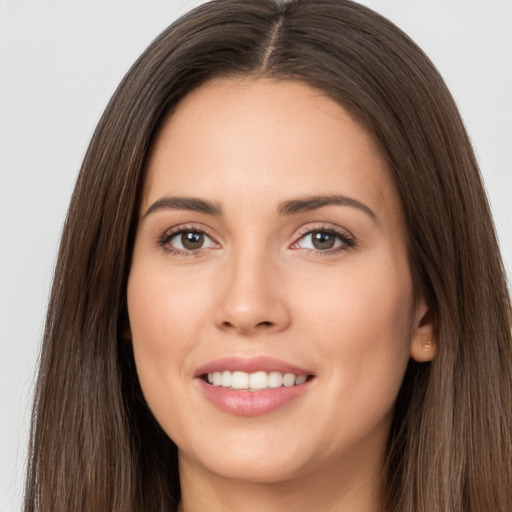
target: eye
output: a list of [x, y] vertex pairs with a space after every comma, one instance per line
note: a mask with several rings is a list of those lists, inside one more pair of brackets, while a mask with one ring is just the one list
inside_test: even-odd
[[194, 229], [178, 229], [167, 233], [163, 236], [159, 243], [170, 251], [180, 253], [188, 253], [201, 250], [201, 249], [219, 247], [207, 234], [202, 231]]
[[305, 249], [329, 253], [350, 248], [355, 245], [355, 241], [346, 234], [338, 232], [332, 229], [318, 229], [314, 230], [311, 230], [302, 235], [299, 240], [292, 245], [291, 249]]

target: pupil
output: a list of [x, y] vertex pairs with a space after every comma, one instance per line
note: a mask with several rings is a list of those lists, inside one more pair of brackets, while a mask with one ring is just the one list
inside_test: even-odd
[[181, 240], [183, 247], [187, 249], [192, 250], [200, 248], [203, 244], [204, 240], [204, 234], [197, 232], [186, 232], [181, 235]]
[[334, 247], [335, 238], [332, 234], [324, 232], [316, 231], [318, 232], [313, 232], [312, 236], [313, 246], [317, 249], [328, 249]]

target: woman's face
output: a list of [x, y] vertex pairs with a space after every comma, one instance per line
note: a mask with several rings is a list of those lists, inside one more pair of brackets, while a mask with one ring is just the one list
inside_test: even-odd
[[186, 97], [164, 124], [154, 144], [147, 167], [128, 287], [130, 331], [138, 374], [147, 403], [163, 429], [178, 445], [182, 469], [257, 482], [273, 482], [345, 468], [355, 475], [380, 468], [396, 398], [410, 355], [421, 361], [433, 356], [422, 348], [431, 335], [424, 302], [414, 298], [400, 203], [389, 173], [371, 137], [340, 105], [306, 84], [291, 81], [227, 80], [211, 81]]

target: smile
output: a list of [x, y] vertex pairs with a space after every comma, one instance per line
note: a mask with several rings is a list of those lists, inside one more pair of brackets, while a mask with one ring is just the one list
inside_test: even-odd
[[238, 357], [234, 356], [213, 361], [198, 369], [195, 374], [196, 381], [202, 394], [210, 404], [223, 411], [238, 416], [256, 416], [268, 413], [284, 406], [307, 394], [316, 381], [316, 375], [311, 371], [277, 359], [266, 357]]
[[209, 372], [205, 377], [209, 384], [233, 390], [240, 390], [251, 391], [262, 390], [271, 388], [290, 387], [299, 385], [305, 383], [308, 378], [308, 375], [296, 375], [292, 373], [284, 373], [277, 371], [265, 372], [267, 371], [258, 371], [254, 373], [249, 373], [241, 371], [230, 371], [226, 370], [222, 371]]

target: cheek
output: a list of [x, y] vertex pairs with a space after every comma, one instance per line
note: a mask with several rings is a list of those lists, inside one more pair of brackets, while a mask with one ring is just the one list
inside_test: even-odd
[[197, 309], [197, 296], [180, 293], [180, 283], [173, 283], [171, 287], [162, 269], [141, 268], [134, 265], [130, 273], [127, 294], [128, 311], [133, 349], [137, 372], [144, 395], [151, 409], [155, 412], [167, 409], [163, 405], [173, 400], [172, 389], [175, 389], [177, 379], [182, 377], [187, 370], [186, 361], [194, 346], [194, 341], [197, 337], [197, 321], [199, 317]]
[[189, 388], [182, 383], [189, 381], [193, 370], [190, 360], [197, 349], [201, 322], [205, 315], [201, 313], [199, 304], [204, 304], [204, 300], [190, 283], [183, 283], [175, 279], [170, 279], [167, 270], [161, 267], [152, 268], [148, 265], [142, 266], [132, 265], [128, 285], [127, 294], [128, 310], [135, 363], [141, 388], [147, 404], [157, 421], [171, 438], [187, 439], [181, 421], [176, 421], [178, 412], [188, 410], [192, 401]]
[[405, 260], [390, 254], [374, 255], [367, 259], [361, 258], [341, 271], [334, 271], [302, 287], [310, 292], [300, 294], [296, 304], [302, 304], [300, 314], [296, 316], [303, 322], [302, 329], [308, 331], [309, 337], [314, 339], [320, 358], [330, 361], [330, 373], [340, 393], [355, 394], [363, 402], [367, 393], [366, 403], [373, 403], [376, 396], [381, 396], [388, 403], [392, 403], [398, 392], [409, 357], [413, 315], [413, 289], [408, 266]]
[[172, 299], [166, 291], [157, 285], [159, 284], [147, 276], [142, 276], [136, 272], [132, 272], [129, 279], [127, 296], [129, 317], [133, 343], [135, 352], [146, 357], [162, 358], [172, 345], [169, 341], [168, 322], [173, 320], [169, 316], [168, 304]]
[[164, 269], [141, 269], [135, 266], [131, 269], [127, 294], [129, 319], [135, 349], [140, 349], [152, 354], [156, 357], [161, 357], [171, 352], [185, 351], [187, 343], [191, 343], [201, 321], [200, 304], [204, 303], [202, 291], [188, 282], [183, 282], [168, 275]]

